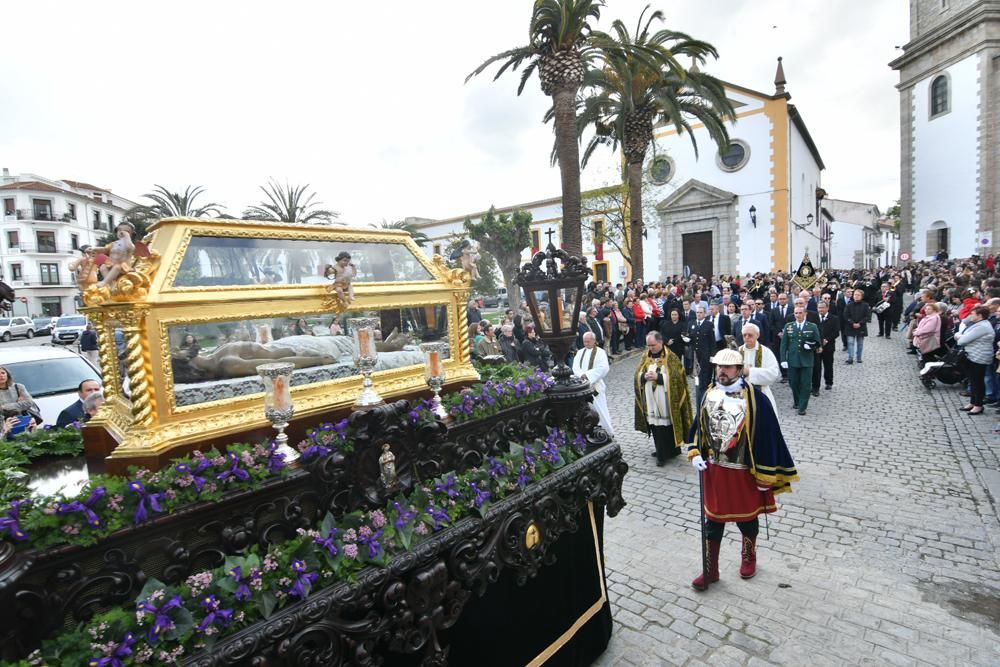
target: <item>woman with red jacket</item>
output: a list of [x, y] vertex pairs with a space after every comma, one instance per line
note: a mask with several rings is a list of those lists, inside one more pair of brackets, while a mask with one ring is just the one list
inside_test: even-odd
[[959, 321], [964, 321], [975, 307], [981, 303], [977, 295], [977, 290], [971, 287], [967, 289], [965, 298], [963, 299], [961, 308], [959, 310], [958, 315]]

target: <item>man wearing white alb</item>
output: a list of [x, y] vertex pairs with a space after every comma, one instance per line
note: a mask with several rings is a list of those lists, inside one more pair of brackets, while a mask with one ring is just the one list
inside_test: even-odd
[[572, 369], [574, 375], [589, 381], [596, 393], [593, 402], [595, 408], [600, 418], [600, 424], [610, 437], [614, 435], [611, 419], [606, 397], [606, 386], [604, 379], [609, 371], [609, 364], [606, 352], [596, 345], [596, 337], [593, 332], [588, 331], [582, 335], [584, 347], [576, 353], [573, 360]]
[[743, 326], [742, 331], [744, 344], [738, 348], [744, 357], [744, 377], [748, 379], [751, 384], [758, 386], [771, 402], [776, 416], [778, 412], [770, 386], [780, 378], [780, 366], [773, 352], [768, 348], [759, 343], [760, 330], [754, 323], [748, 323]]

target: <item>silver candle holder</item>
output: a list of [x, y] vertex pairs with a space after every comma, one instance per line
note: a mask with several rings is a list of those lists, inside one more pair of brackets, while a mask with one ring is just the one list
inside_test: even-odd
[[425, 362], [425, 379], [433, 394], [431, 401], [432, 405], [431, 410], [438, 418], [447, 421], [451, 418], [447, 410], [443, 405], [440, 398], [440, 391], [446, 378], [446, 373], [444, 369], [444, 361], [449, 349], [448, 344], [443, 342], [422, 343], [419, 347], [424, 356]]
[[275, 439], [277, 452], [283, 454], [285, 462], [290, 465], [299, 459], [299, 454], [295, 449], [288, 445], [288, 436], [284, 431], [288, 427], [288, 423], [294, 414], [294, 407], [290, 392], [292, 376], [295, 367], [293, 363], [283, 362], [258, 365], [256, 369], [263, 381], [265, 394], [264, 409], [265, 416], [277, 432]]
[[380, 320], [375, 317], [359, 317], [348, 319], [354, 344], [354, 361], [363, 377], [362, 390], [355, 403], [355, 408], [366, 409], [382, 405], [384, 401], [377, 392], [371, 379], [371, 375], [375, 367], [378, 356], [376, 347], [375, 330], [380, 324]]

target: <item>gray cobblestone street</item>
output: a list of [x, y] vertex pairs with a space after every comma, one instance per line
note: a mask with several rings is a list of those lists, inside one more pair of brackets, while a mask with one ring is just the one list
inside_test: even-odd
[[769, 533], [762, 518], [758, 547], [758, 575], [750, 581], [740, 580], [738, 530], [728, 526], [720, 559], [721, 581], [702, 594], [688, 585], [700, 569], [697, 476], [682, 457], [657, 469], [648, 437], [632, 430], [632, 377], [638, 357], [620, 358], [612, 364], [608, 394], [617, 436], [631, 469], [623, 487], [628, 505], [617, 518], [606, 520], [606, 563], [616, 631], [608, 649], [596, 665], [924, 665], [1000, 665], [1000, 530], [997, 513], [1000, 436], [994, 435], [995, 413], [973, 418], [957, 410], [963, 403], [958, 386], [926, 390], [918, 383], [915, 357], [907, 355], [902, 338], [868, 338], [863, 365], [846, 366], [844, 352], [837, 350], [834, 389], [811, 399], [806, 417], [792, 411], [788, 384], [773, 386], [781, 425], [802, 479], [791, 494], [778, 495], [779, 511], [769, 516]]

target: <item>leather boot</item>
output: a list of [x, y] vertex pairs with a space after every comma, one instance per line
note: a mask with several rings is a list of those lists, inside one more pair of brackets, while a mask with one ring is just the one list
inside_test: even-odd
[[756, 536], [752, 537], [742, 536], [742, 553], [741, 551], [742, 561], [739, 571], [740, 575], [743, 579], [749, 579], [755, 576], [756, 572]]
[[[718, 582], [720, 578], [719, 571], [719, 554], [721, 545], [721, 541], [713, 540], [706, 540], [707, 544], [709, 565], [708, 570], [709, 583], [713, 583]], [[708, 587], [704, 579], [704, 573], [697, 576], [691, 583], [692, 587], [699, 591], [704, 591]]]

